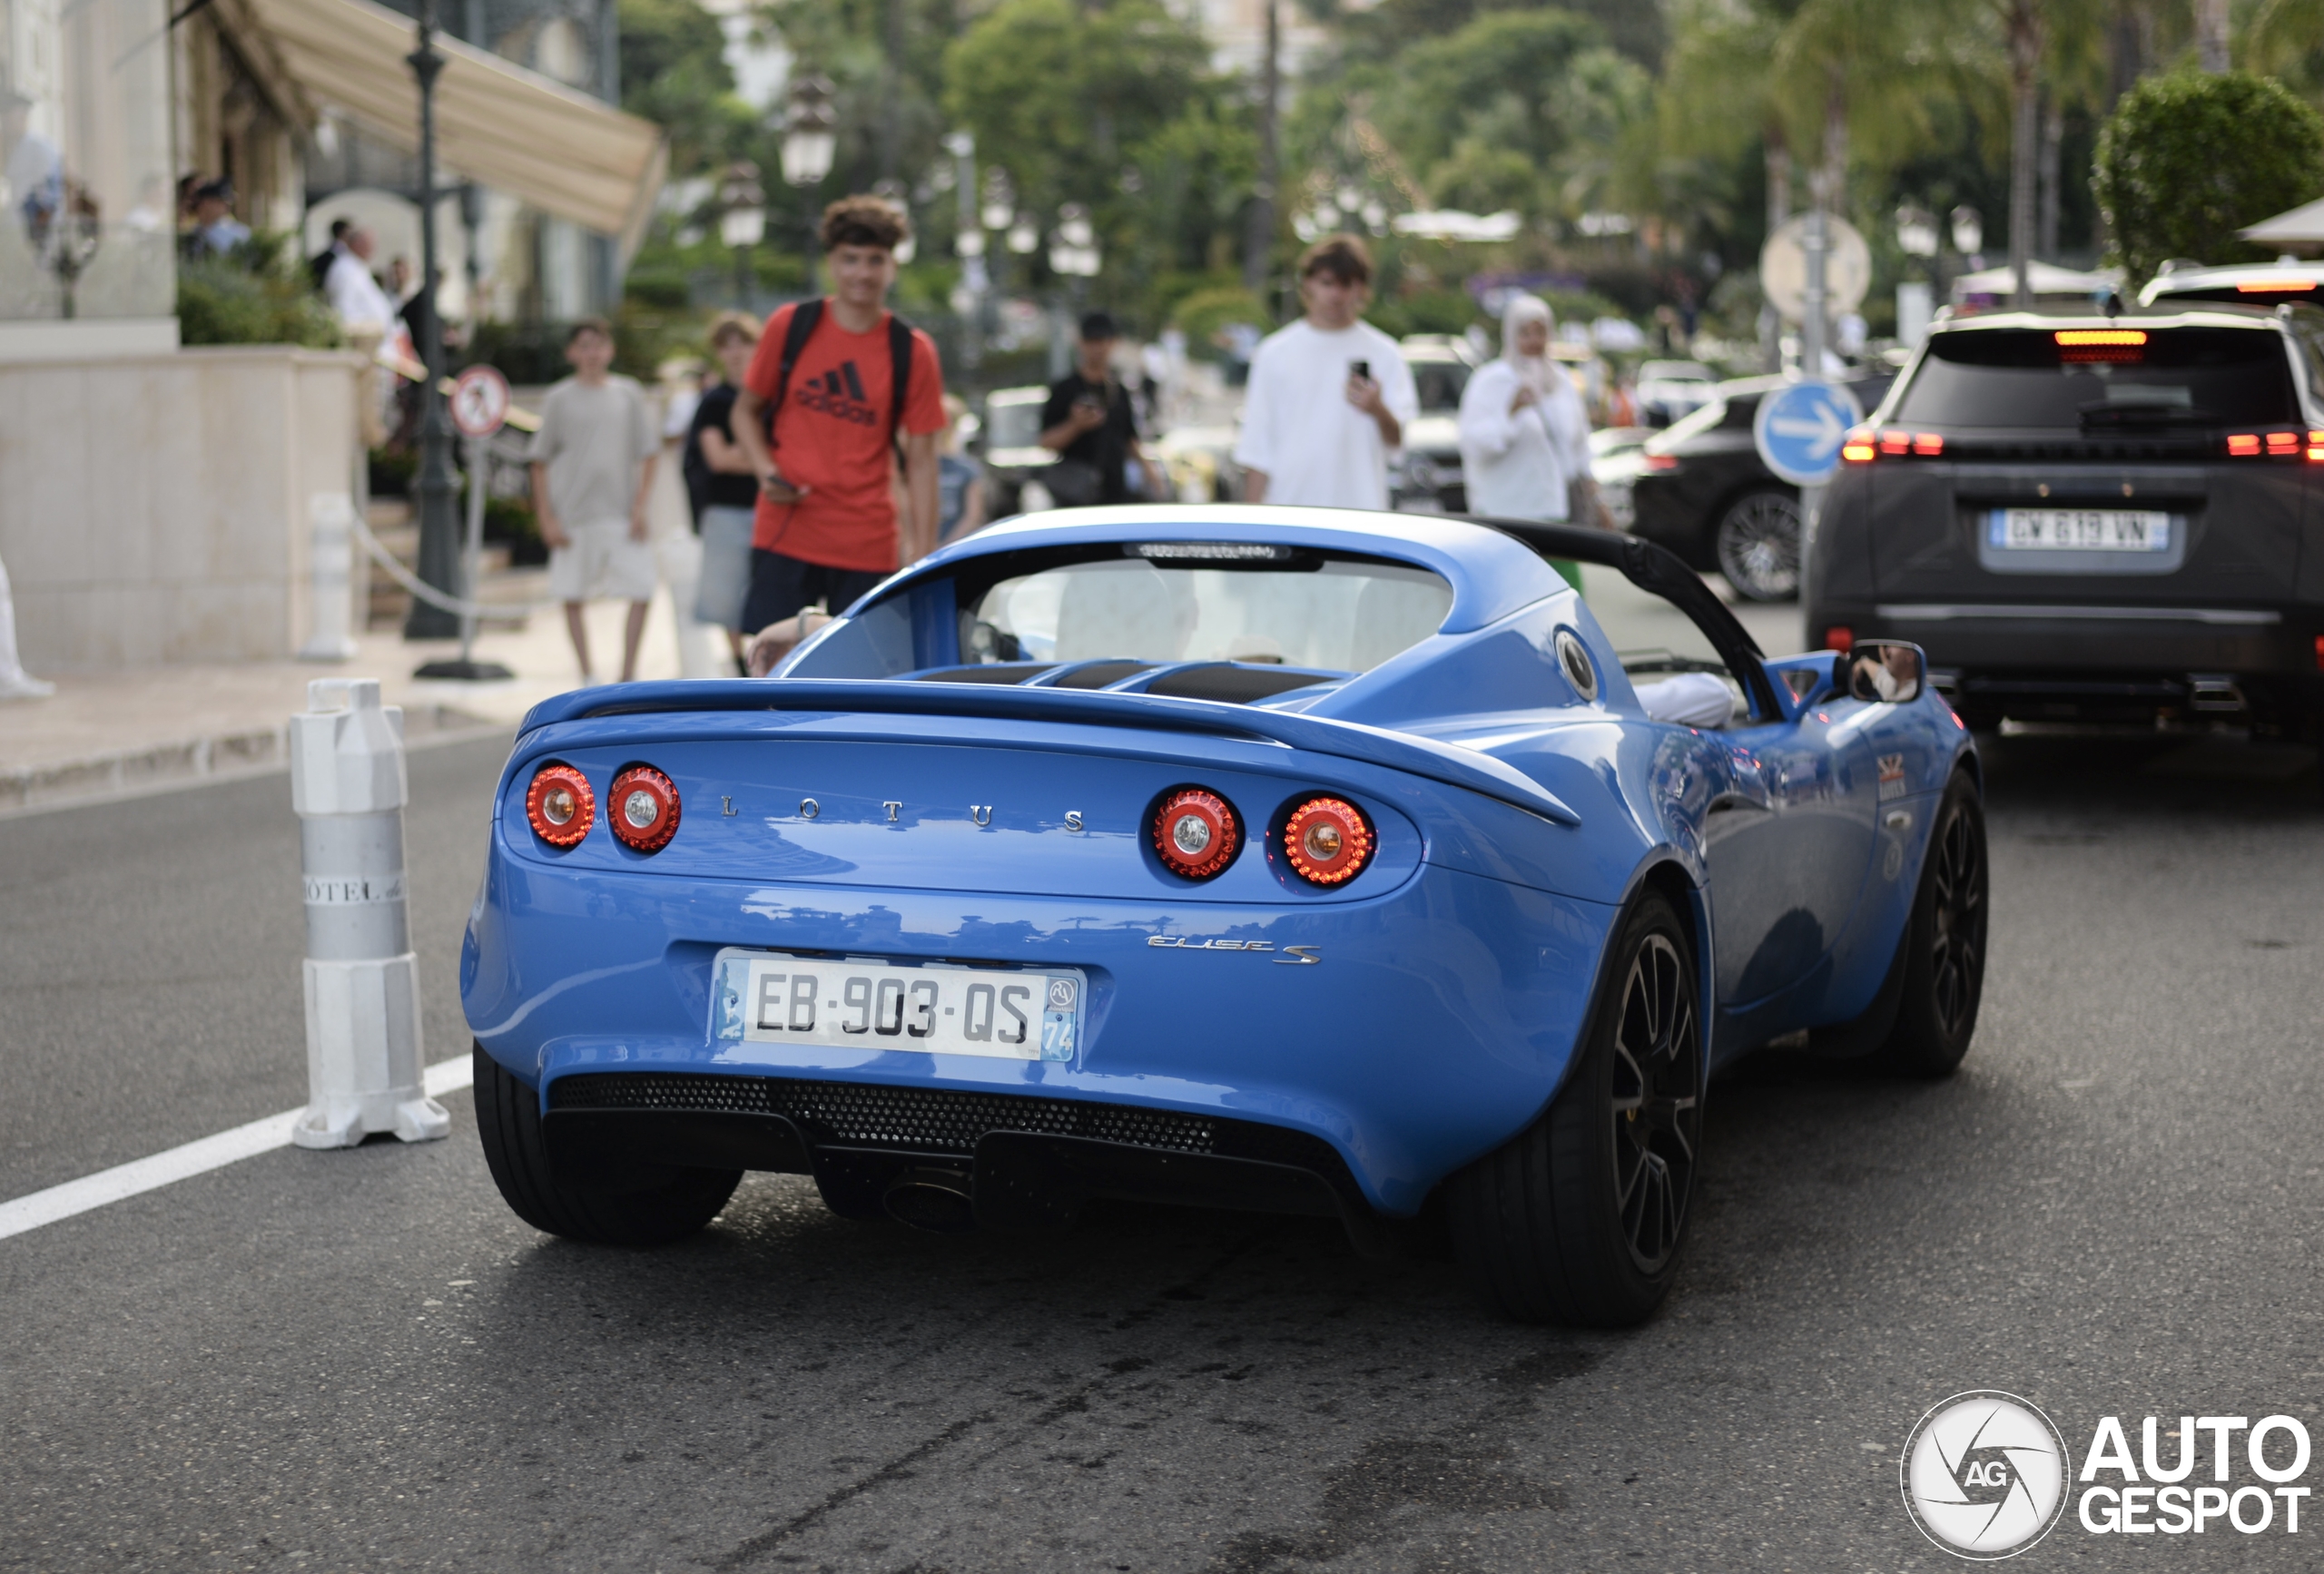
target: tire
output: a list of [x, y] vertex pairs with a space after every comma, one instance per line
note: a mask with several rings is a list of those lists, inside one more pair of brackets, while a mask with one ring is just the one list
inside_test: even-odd
[[544, 1146], [538, 1095], [477, 1046], [472, 1049], [478, 1125], [488, 1167], [506, 1202], [521, 1219], [541, 1231], [586, 1244], [630, 1246], [660, 1245], [696, 1234], [722, 1210], [740, 1182], [742, 1171], [644, 1166], [631, 1178], [639, 1183], [618, 1190], [578, 1187], [556, 1175]]
[[1727, 507], [1714, 530], [1714, 551], [1721, 573], [1738, 595], [1754, 602], [1777, 602], [1795, 599], [1799, 592], [1802, 515], [1797, 498], [1787, 493], [1762, 488], [1744, 494]]
[[1669, 900], [1649, 891], [1619, 924], [1607, 973], [1566, 1087], [1532, 1126], [1452, 1177], [1446, 1186], [1446, 1214], [1457, 1258], [1481, 1300], [1519, 1321], [1595, 1327], [1632, 1326], [1650, 1315], [1670, 1288], [1689, 1218], [1701, 1132], [1704, 1048], [1693, 949]]
[[1876, 1068], [1896, 1076], [1929, 1078], [1946, 1077], [1957, 1067], [1973, 1038], [1981, 999], [1988, 905], [1988, 864], [1980, 793], [1966, 771], [1956, 772], [1939, 802], [1907, 931], [1902, 989], [1893, 1028], [1869, 1058]]

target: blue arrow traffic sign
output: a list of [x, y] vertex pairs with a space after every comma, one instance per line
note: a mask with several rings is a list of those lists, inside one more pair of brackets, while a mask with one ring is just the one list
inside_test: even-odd
[[1846, 387], [1819, 379], [1803, 379], [1774, 389], [1761, 398], [1754, 422], [1754, 438], [1759, 457], [1777, 477], [1798, 486], [1819, 486], [1827, 481], [1838, 464], [1843, 438], [1863, 418], [1860, 405]]

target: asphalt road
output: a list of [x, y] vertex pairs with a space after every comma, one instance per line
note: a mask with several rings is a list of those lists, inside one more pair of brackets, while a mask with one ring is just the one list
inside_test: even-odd
[[[2318, 1254], [2324, 808], [2309, 755], [2218, 742], [2016, 736], [1991, 745], [1994, 917], [1983, 1026], [1962, 1073], [1939, 1085], [1891, 1085], [1797, 1061], [1762, 1061], [1715, 1084], [1691, 1254], [1664, 1313], [1637, 1333], [1573, 1335], [1492, 1321], [1443, 1265], [1364, 1264], [1319, 1222], [1119, 1208], [1061, 1238], [940, 1238], [833, 1218], [803, 1179], [753, 1176], [703, 1237], [651, 1254], [576, 1248], [522, 1226], [493, 1192], [462, 1094], [448, 1142], [267, 1155], [0, 1243], [0, 1569], [297, 1569], [1337, 1571], [1950, 1568], [1898, 1505], [1896, 1455], [1916, 1417], [1959, 1389], [2001, 1387], [2043, 1404], [2080, 1457], [2100, 1416], [2160, 1414], [2302, 1415], [2324, 1441]], [[87, 1173], [303, 1101], [295, 838], [283, 778], [0, 823], [0, 1199]], [[432, 1060], [462, 1049], [454, 969], [500, 748], [487, 742], [414, 755], [410, 862]], [[2068, 1521], [2014, 1568], [2313, 1568], [2322, 1506], [2299, 1534], [2093, 1537]]]

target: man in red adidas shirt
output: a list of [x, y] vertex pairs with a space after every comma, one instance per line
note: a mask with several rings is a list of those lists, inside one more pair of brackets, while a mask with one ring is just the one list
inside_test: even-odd
[[[880, 198], [855, 195], [826, 209], [820, 232], [833, 290], [829, 298], [782, 309], [768, 321], [735, 402], [731, 427], [759, 479], [750, 588], [742, 626], [758, 632], [819, 601], [837, 613], [897, 568], [934, 548], [938, 514], [938, 438], [945, 425], [940, 367], [933, 341], [887, 311], [884, 300], [898, 273], [894, 251], [908, 231], [902, 212]], [[899, 521], [892, 477], [900, 447], [906, 486], [908, 516]]]

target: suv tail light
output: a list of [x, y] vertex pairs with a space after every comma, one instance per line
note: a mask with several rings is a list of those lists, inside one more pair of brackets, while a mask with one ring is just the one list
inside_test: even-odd
[[1234, 859], [1241, 836], [1238, 818], [1233, 807], [1220, 796], [1205, 789], [1190, 787], [1166, 792], [1153, 822], [1153, 838], [1157, 854], [1170, 871], [1190, 880], [1207, 880], [1223, 871]]
[[635, 851], [651, 855], [668, 844], [679, 825], [681, 802], [675, 786], [666, 775], [651, 766], [633, 763], [615, 776], [608, 790], [609, 823], [616, 838]]
[[526, 800], [527, 818], [535, 833], [546, 843], [564, 850], [576, 845], [585, 839], [595, 821], [594, 794], [586, 777], [576, 768], [561, 763], [551, 763], [537, 771], [528, 788]]
[[1943, 457], [1945, 438], [1940, 434], [1891, 428], [1876, 429], [1867, 424], [1849, 429], [1843, 440], [1840, 458], [1846, 463], [1868, 463], [1879, 457]]
[[1876, 457], [1874, 428], [1868, 426], [1859, 426], [1849, 430], [1844, 438], [1841, 457], [1845, 463], [1869, 463]]
[[1354, 805], [1336, 797], [1323, 796], [1310, 799], [1293, 811], [1286, 822], [1283, 838], [1286, 857], [1294, 871], [1311, 883], [1325, 887], [1340, 885], [1354, 878], [1369, 861], [1377, 840], [1366, 818]]

